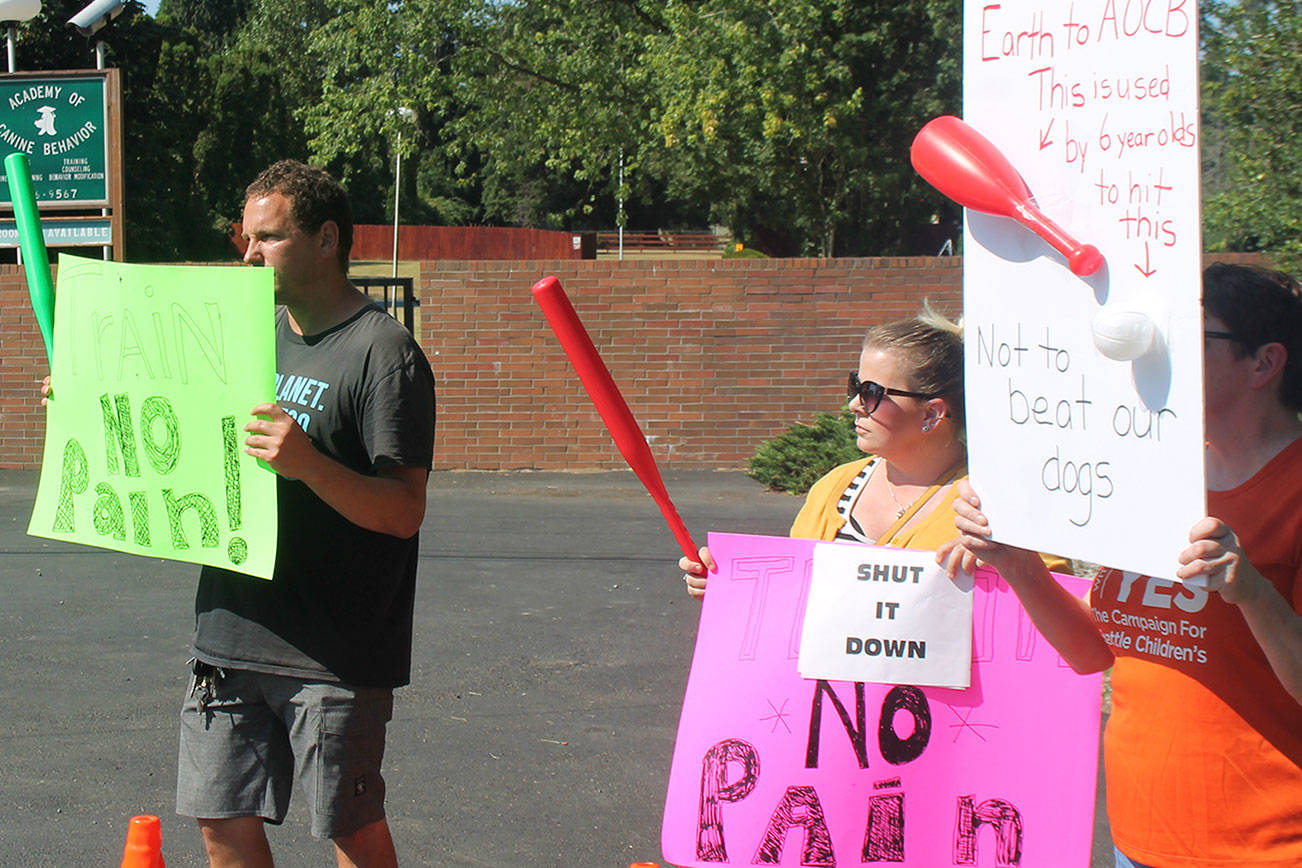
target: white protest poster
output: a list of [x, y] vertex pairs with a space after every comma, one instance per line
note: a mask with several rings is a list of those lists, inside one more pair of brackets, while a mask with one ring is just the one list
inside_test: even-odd
[[1076, 276], [1060, 253], [1016, 220], [967, 210], [964, 241], [966, 393], [971, 478], [996, 537], [1003, 542], [1170, 578], [1193, 522], [1205, 514], [1199, 180], [1197, 5], [1191, 0], [1072, 0], [1007, 0], [964, 4], [964, 121], [996, 146], [1020, 173], [1041, 211], [1080, 244], [1096, 246], [1106, 262], [1087, 277]]
[[971, 674], [972, 577], [960, 577], [957, 582], [949, 579], [930, 552], [829, 542], [814, 545], [811, 583], [800, 642], [798, 670], [802, 678], [957, 688], [969, 687]]

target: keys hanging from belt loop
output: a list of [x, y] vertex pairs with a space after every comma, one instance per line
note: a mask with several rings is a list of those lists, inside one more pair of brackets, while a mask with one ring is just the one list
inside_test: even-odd
[[208, 707], [215, 697], [216, 687], [225, 676], [224, 670], [194, 658], [191, 662], [192, 671], [195, 677], [191, 695], [196, 697], [198, 710], [201, 715], [207, 715]]

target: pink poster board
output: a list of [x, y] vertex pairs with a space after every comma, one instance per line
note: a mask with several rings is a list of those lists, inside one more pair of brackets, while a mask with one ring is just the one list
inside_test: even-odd
[[[1009, 587], [994, 572], [978, 571], [974, 593], [972, 686], [963, 690], [802, 680], [796, 667], [814, 541], [712, 533], [708, 543], [720, 570], [709, 579], [672, 762], [662, 830], [662, 855], [673, 865], [908, 866], [1088, 866], [1092, 839], [1102, 678], [1074, 674], [1032, 626]], [[1083, 597], [1089, 582], [1062, 575], [1058, 580]]]

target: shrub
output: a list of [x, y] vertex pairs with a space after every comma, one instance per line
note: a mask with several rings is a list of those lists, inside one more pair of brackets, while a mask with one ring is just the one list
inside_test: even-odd
[[846, 411], [839, 414], [819, 413], [812, 425], [797, 423], [782, 434], [760, 445], [748, 463], [748, 475], [773, 489], [800, 495], [805, 494], [817, 479], [837, 465], [863, 457], [863, 453], [856, 447], [852, 413]]
[[739, 250], [734, 248], [728, 248], [723, 251], [722, 258], [727, 259], [746, 259], [769, 258], [766, 254], [753, 248], [744, 247]]

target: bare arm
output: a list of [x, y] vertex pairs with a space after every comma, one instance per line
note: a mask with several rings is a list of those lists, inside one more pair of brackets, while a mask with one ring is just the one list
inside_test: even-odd
[[1189, 584], [1200, 584], [1220, 594], [1225, 601], [1238, 607], [1255, 639], [1264, 652], [1279, 681], [1296, 701], [1302, 704], [1302, 616], [1292, 609], [1285, 597], [1247, 559], [1233, 530], [1218, 519], [1207, 517], [1195, 524], [1190, 533], [1191, 545], [1180, 554], [1177, 576]]
[[1087, 602], [1074, 596], [1054, 579], [1037, 552], [995, 542], [986, 517], [980, 510], [980, 501], [965, 478], [957, 483], [958, 495], [954, 502], [955, 524], [960, 533], [958, 538], [943, 545], [937, 552], [936, 561], [944, 566], [952, 579], [959, 570], [969, 571], [979, 563], [994, 568], [1013, 589], [1035, 626], [1075, 671], [1082, 674], [1099, 671], [1111, 666], [1114, 658], [1097, 627]]
[[245, 425], [247, 454], [265, 461], [278, 475], [300, 480], [328, 505], [359, 527], [401, 538], [409, 538], [418, 531], [424, 516], [428, 471], [422, 467], [385, 467], [373, 477], [352, 470], [317, 450], [296, 422], [279, 405], [267, 403], [253, 407], [254, 420]]

